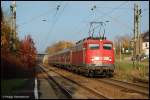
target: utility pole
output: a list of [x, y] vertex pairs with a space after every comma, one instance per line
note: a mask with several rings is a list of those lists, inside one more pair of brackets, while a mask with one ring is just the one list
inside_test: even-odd
[[10, 45], [13, 47], [10, 47], [14, 50], [16, 50], [16, 43], [15, 45], [16, 37], [16, 1], [12, 1], [12, 5], [11, 3], [10, 8], [12, 16], [11, 19], [12, 17], [12, 27], [11, 38]]
[[121, 44], [121, 40], [119, 45], [120, 47], [120, 62], [121, 60], [121, 51], [122, 49]]
[[138, 30], [137, 28], [138, 32], [137, 31], [138, 34], [138, 53], [140, 57], [141, 53], [141, 44], [140, 40], [141, 36], [140, 38], [141, 34], [141, 9], [139, 4], [137, 12], [139, 14], [137, 15], [138, 17], [137, 25], [138, 23], [137, 27], [138, 25]]
[[134, 49], [133, 56], [134, 58], [138, 55], [139, 58], [141, 52], [140, 41], [140, 20], [141, 10], [138, 4], [136, 2], [134, 5]]

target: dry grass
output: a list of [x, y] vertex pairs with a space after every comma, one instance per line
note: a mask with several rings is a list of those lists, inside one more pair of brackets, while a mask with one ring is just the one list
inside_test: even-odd
[[116, 68], [114, 77], [118, 79], [130, 81], [141, 80], [149, 81], [149, 62], [142, 64], [144, 63], [137, 64], [135, 65], [137, 66], [133, 67], [132, 62], [118, 61], [116, 61]]

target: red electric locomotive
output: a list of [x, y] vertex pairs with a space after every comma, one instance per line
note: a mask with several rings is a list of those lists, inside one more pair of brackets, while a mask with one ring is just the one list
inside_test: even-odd
[[114, 70], [114, 55], [113, 44], [111, 41], [107, 40], [106, 39], [102, 40], [98, 38], [88, 37], [90, 38], [83, 39], [83, 40], [76, 43], [76, 46], [70, 49], [66, 49], [59, 52], [53, 55], [50, 55], [49, 58], [49, 63], [54, 65], [56, 66], [60, 66], [63, 68], [64, 68], [75, 71], [75, 72], [82, 73], [88, 76], [101, 75], [112, 75], [112, 74]]
[[99, 37], [90, 37], [86, 38], [77, 42], [75, 46], [70, 49], [66, 49], [59, 52], [55, 54], [51, 55], [50, 54], [48, 58], [49, 60], [49, 64], [50, 64], [64, 68], [74, 71], [78, 73], [81, 73], [88, 76], [103, 75], [108, 76], [106, 75], [112, 76], [114, 71], [115, 66], [114, 65], [114, 54], [113, 43], [105, 38], [103, 36], [103, 39]]

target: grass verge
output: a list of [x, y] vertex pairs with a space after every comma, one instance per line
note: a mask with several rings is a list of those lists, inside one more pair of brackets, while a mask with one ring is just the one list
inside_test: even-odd
[[26, 81], [27, 80], [21, 79], [4, 79], [6, 80], [2, 79], [1, 82], [1, 94], [2, 96], [6, 95], [4, 96], [15, 95], [13, 94], [14, 92], [15, 91], [21, 88], [25, 85]]
[[135, 66], [133, 66], [133, 62], [129, 61], [127, 61], [121, 60], [123, 61], [116, 60], [115, 65], [116, 66], [115, 73], [114, 77], [118, 79], [129, 81], [135, 81], [135, 79], [143, 80], [148, 81], [149, 81], [149, 62], [143, 62], [137, 63], [136, 61]]

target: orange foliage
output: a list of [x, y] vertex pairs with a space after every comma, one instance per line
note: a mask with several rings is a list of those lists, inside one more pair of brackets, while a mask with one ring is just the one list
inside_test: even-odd
[[34, 43], [30, 35], [28, 35], [28, 37], [27, 35], [23, 41], [21, 41], [21, 43], [19, 53], [20, 53], [21, 59], [22, 62], [28, 64], [28, 66], [29, 68], [34, 66], [35, 65], [36, 57], [36, 53], [37, 55], [36, 50], [35, 46], [34, 48]]
[[[12, 32], [16, 32], [10, 27], [11, 23], [9, 22], [7, 22], [3, 16], [3, 13], [1, 8], [1, 18], [2, 16], [1, 23], [1, 72], [2, 78], [17, 77], [25, 76], [27, 77], [33, 74], [34, 74], [34, 69], [36, 62], [35, 63], [36, 57], [36, 48], [34, 47], [34, 43], [32, 39], [29, 35], [22, 41], [20, 42], [19, 38], [17, 36], [16, 38], [12, 40]], [[10, 42], [13, 42], [16, 46], [16, 50], [14, 51], [11, 49], [12, 45]]]
[[2, 21], [1, 24], [1, 48], [8, 49], [9, 47], [10, 35], [11, 29], [9, 25], [5, 22]]
[[66, 48], [70, 48], [74, 46], [75, 45], [71, 42], [65, 41], [59, 41], [59, 42], [52, 45], [48, 47], [47, 46], [46, 52], [48, 52], [50, 54], [60, 51]]
[[2, 78], [12, 78], [19, 77], [17, 78], [22, 77], [26, 76], [26, 77], [31, 73], [27, 73], [30, 71], [30, 72], [33, 70], [29, 70], [26, 66], [27, 66], [26, 64], [21, 62], [18, 56], [13, 55], [10, 51], [6, 51], [3, 49], [1, 49], [1, 72]]

